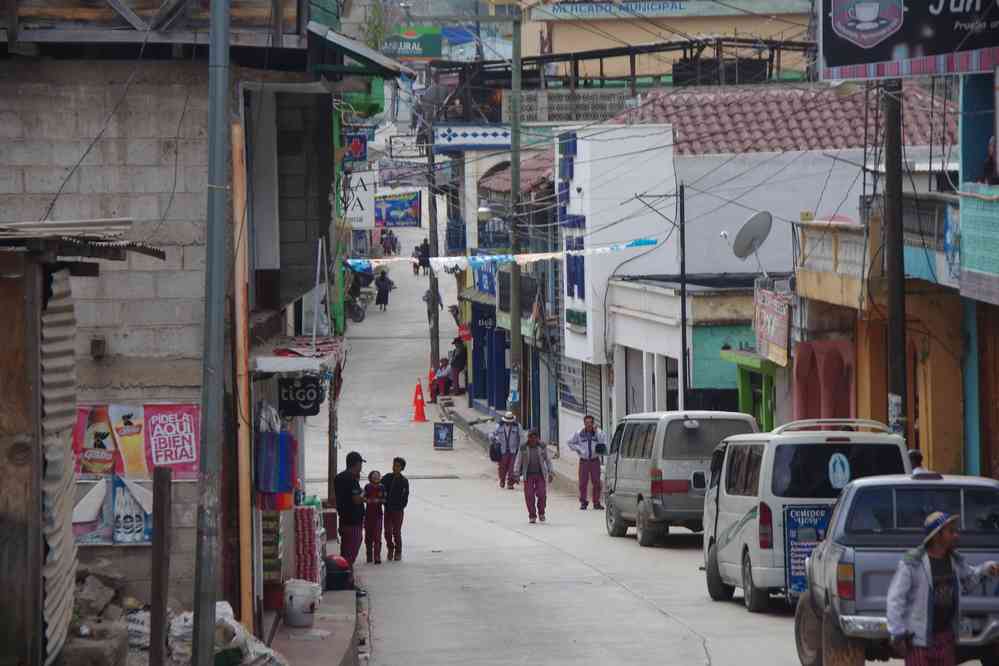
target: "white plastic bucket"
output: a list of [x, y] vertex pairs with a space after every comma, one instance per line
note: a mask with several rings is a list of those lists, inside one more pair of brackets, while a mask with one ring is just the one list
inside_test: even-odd
[[313, 627], [315, 611], [321, 601], [322, 591], [319, 584], [297, 579], [291, 579], [285, 582], [284, 589], [285, 623], [292, 627]]

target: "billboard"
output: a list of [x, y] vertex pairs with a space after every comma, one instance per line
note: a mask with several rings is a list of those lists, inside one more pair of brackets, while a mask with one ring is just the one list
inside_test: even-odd
[[375, 226], [380, 227], [420, 227], [422, 218], [421, 213], [421, 191], [407, 193], [379, 196], [375, 202]]
[[375, 192], [378, 173], [372, 169], [367, 171], [358, 171], [344, 174], [342, 186], [344, 218], [348, 225], [355, 230], [371, 229], [375, 228]]
[[390, 57], [402, 60], [411, 59], [426, 59], [439, 58], [442, 53], [442, 30], [440, 26], [400, 26], [397, 32], [388, 36], [382, 44], [381, 52]]
[[999, 62], [999, 9], [995, 0], [821, 0], [820, 41], [821, 78], [828, 80], [892, 78], [946, 74], [991, 72]]

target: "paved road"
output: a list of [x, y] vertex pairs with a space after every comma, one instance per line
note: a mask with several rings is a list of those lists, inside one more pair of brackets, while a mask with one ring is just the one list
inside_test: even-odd
[[[463, 664], [632, 664], [797, 665], [793, 643], [793, 617], [785, 607], [764, 615], [749, 615], [738, 602], [713, 604], [707, 597], [701, 570], [700, 538], [687, 532], [671, 536], [666, 548], [642, 549], [632, 535], [618, 540], [605, 535], [602, 512], [582, 511], [568, 494], [549, 497], [548, 524], [529, 525], [521, 493], [498, 489], [493, 468], [480, 448], [457, 433], [455, 452], [433, 452], [429, 425], [409, 423], [411, 397], [417, 377], [424, 374], [429, 360], [425, 308], [421, 300], [428, 278], [414, 278], [406, 265], [391, 272], [398, 286], [387, 313], [371, 310], [366, 321], [349, 329], [350, 352], [339, 418], [343, 450], [359, 449], [369, 462], [364, 469], [389, 470], [392, 455], [406, 456], [413, 494], [403, 531], [404, 562], [359, 566], [358, 576], [370, 593], [373, 664], [392, 666]], [[323, 424], [320, 420], [310, 424], [309, 477], [324, 477]], [[446, 304], [455, 303], [455, 282], [443, 275], [442, 288]], [[442, 350], [457, 332], [445, 310]], [[401, 234], [406, 255], [419, 237], [415, 230]]]

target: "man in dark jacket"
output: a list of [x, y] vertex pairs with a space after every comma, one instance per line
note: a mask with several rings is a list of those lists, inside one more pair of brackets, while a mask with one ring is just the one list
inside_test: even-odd
[[401, 537], [401, 532], [404, 516], [404, 511], [408, 503], [409, 493], [409, 481], [403, 474], [406, 464], [405, 458], [395, 457], [393, 461], [393, 471], [382, 477], [381, 483], [384, 489], [385, 505], [384, 527], [388, 553], [387, 561], [400, 561], [402, 544]]
[[365, 501], [359, 481], [364, 460], [358, 452], [352, 451], [346, 455], [346, 469], [335, 477], [334, 487], [341, 545], [341, 555], [353, 566], [363, 540], [364, 505]]
[[465, 370], [467, 363], [467, 348], [460, 336], [454, 338], [452, 342], [454, 348], [451, 354], [450, 366], [451, 378], [451, 392], [458, 395], [460, 387], [460, 375]]

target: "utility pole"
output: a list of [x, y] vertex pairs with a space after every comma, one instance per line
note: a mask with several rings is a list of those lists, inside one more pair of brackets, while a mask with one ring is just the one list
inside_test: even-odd
[[687, 318], [686, 257], [685, 226], [685, 186], [682, 182], [679, 186], [678, 215], [680, 254], [680, 306], [681, 348], [680, 373], [678, 391], [678, 408], [682, 410], [687, 408], [688, 365]]
[[[430, 142], [427, 149], [428, 179], [428, 196], [430, 256], [435, 257], [439, 256], [439, 248], [437, 218], [436, 183], [436, 176], [433, 133], [433, 125], [429, 128], [430, 134]], [[436, 272], [431, 265], [429, 279], [429, 293], [428, 304], [430, 319], [430, 352], [431, 358], [430, 369], [436, 370], [440, 356], [439, 325], [439, 313], [440, 307], [438, 303], [439, 288]]]
[[[520, 182], [520, 126], [521, 66], [521, 22], [518, 16], [513, 19], [510, 109], [511, 131], [511, 160], [510, 164], [511, 184], [510, 196], [511, 200], [511, 253], [515, 255], [519, 252]], [[521, 379], [523, 364], [523, 344], [521, 326], [520, 266], [514, 261], [510, 267], [510, 292], [511, 388], [516, 388], [516, 394], [511, 389], [511, 403], [509, 407], [515, 414], [520, 423], [523, 417], [523, 401], [520, 396], [522, 384]]]
[[[484, 50], [481, 35], [481, 21], [477, 18], [475, 22], [476, 48], [476, 59], [481, 62], [484, 58]], [[479, 0], [475, 0], [475, 12], [476, 16], [480, 16], [480, 4]]]
[[899, 79], [885, 81], [883, 95], [885, 126], [885, 258], [888, 277], [888, 332], [889, 347], [888, 370], [888, 406], [889, 424], [893, 431], [905, 435], [907, 428], [906, 310], [905, 297], [904, 242], [902, 211], [902, 85]]
[[202, 389], [201, 453], [199, 467], [199, 500], [198, 504], [194, 599], [193, 653], [192, 664], [196, 666], [212, 666], [214, 662], [215, 611], [218, 582], [218, 566], [220, 551], [220, 517], [219, 476], [223, 438], [225, 295], [225, 231], [228, 193], [227, 168], [229, 156], [229, 56], [230, 0], [213, 0], [211, 8], [209, 86], [209, 158], [207, 202], [206, 275]]

